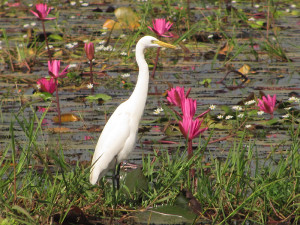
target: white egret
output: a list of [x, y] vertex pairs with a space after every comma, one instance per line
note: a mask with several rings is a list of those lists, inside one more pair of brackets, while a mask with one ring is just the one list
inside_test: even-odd
[[[139, 123], [143, 113], [147, 97], [149, 78], [149, 72], [148, 65], [144, 57], [144, 49], [150, 47], [159, 47], [176, 48], [175, 46], [161, 41], [151, 36], [145, 36], [139, 40], [136, 46], [136, 59], [139, 69], [138, 79], [134, 90], [129, 99], [118, 106], [106, 124], [100, 136], [93, 156], [90, 174], [90, 183], [95, 184], [99, 178], [104, 176], [108, 169], [116, 168], [116, 165], [128, 157], [129, 154], [133, 149], [135, 145], [138, 128]], [[118, 187], [118, 180], [117, 185]]]

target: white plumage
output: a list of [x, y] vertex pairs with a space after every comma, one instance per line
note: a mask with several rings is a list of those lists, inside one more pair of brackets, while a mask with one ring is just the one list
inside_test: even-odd
[[95, 149], [92, 161], [92, 165], [90, 173], [90, 183], [95, 184], [99, 178], [103, 177], [109, 168], [110, 169], [115, 168], [117, 162], [119, 163], [128, 157], [129, 153], [134, 149], [139, 123], [143, 113], [147, 97], [149, 78], [149, 72], [148, 65], [144, 57], [144, 49], [150, 47], [162, 47], [175, 48], [175, 46], [162, 42], [151, 36], [145, 36], [139, 40], [136, 46], [136, 59], [139, 69], [139, 73], [136, 86], [132, 94], [129, 99], [118, 106], [106, 124], [101, 134]]

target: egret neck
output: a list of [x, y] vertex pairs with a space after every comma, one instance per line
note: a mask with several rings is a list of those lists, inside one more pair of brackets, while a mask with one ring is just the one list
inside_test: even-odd
[[140, 120], [141, 116], [142, 116], [147, 98], [148, 91], [149, 77], [149, 72], [148, 65], [144, 57], [144, 51], [146, 46], [145, 46], [143, 42], [142, 43], [138, 43], [136, 47], [136, 60], [139, 68], [139, 72], [136, 85], [134, 90], [132, 94], [128, 100], [129, 101], [133, 102], [133, 109], [135, 112], [136, 119]]

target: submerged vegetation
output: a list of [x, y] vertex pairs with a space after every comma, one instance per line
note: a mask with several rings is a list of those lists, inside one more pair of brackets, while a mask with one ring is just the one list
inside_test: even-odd
[[[128, 1], [134, 8], [77, 1], [62, 4], [53, 2], [51, 6], [42, 4], [0, 2], [3, 12], [0, 16], [9, 19], [21, 18], [29, 23], [4, 25], [1, 31], [0, 53], [0, 98], [1, 141], [0, 146], [0, 224], [234, 224], [298, 224], [300, 220], [300, 191], [299, 64], [299, 46], [287, 37], [286, 22], [292, 28], [299, 26], [297, 6], [291, 1], [263, 1], [259, 3], [252, 1], [154, 1]], [[135, 70], [133, 46], [143, 35], [156, 35], [161, 39], [180, 46], [173, 55], [162, 49], [146, 51], [152, 76], [149, 100], [139, 133], [138, 150], [147, 150], [138, 160], [138, 164], [123, 163], [119, 190], [114, 189], [109, 175], [103, 178], [95, 186], [89, 183], [90, 160], [98, 137], [107, 119], [118, 104], [128, 97], [135, 84], [129, 71]], [[91, 144], [84, 150], [85, 160], [69, 155], [67, 150], [85, 141]]]

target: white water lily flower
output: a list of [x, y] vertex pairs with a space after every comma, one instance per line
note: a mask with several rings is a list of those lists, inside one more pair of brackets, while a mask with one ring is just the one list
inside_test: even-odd
[[153, 111], [153, 114], [157, 115], [160, 114], [160, 111], [157, 109]]
[[250, 101], [243, 103], [246, 105], [250, 105], [256, 103], [256, 101], [254, 100], [250, 100]]
[[232, 119], [234, 117], [230, 115], [228, 115], [224, 118], [227, 120]]
[[242, 107], [240, 106], [233, 106], [232, 109], [236, 111], [242, 111]]
[[[53, 45], [49, 45], [49, 49], [52, 49], [53, 47]], [[45, 48], [47, 51], [47, 46]]]
[[73, 68], [77, 66], [77, 64], [73, 63], [74, 64], [69, 64], [69, 67], [67, 68]]
[[242, 114], [237, 115], [238, 118], [243, 118], [244, 116], [244, 114], [240, 113]]
[[97, 46], [95, 49], [96, 53], [98, 51], [102, 51], [104, 47], [104, 45], [99, 45], [101, 46]]
[[214, 105], [210, 105], [209, 108], [211, 110], [215, 110], [216, 108], [216, 106]]
[[216, 117], [219, 119], [223, 119], [224, 116], [220, 114]]
[[65, 47], [70, 49], [74, 47], [75, 46], [71, 43], [69, 43], [65, 45]]
[[153, 111], [153, 114], [157, 115], [164, 111], [162, 108], [157, 108], [157, 109]]
[[300, 101], [300, 99], [294, 96], [292, 97], [291, 97], [287, 100], [292, 102], [299, 103]]
[[289, 118], [291, 116], [288, 114], [284, 115], [283, 114], [282, 118]]
[[91, 83], [90, 82], [87, 86], [88, 89], [92, 89], [93, 88], [93, 84]]
[[125, 73], [120, 76], [124, 78], [130, 77], [130, 74], [129, 73]]
[[264, 111], [258, 111], [257, 114], [259, 115], [263, 115], [264, 113]]

